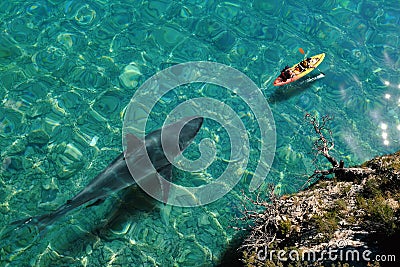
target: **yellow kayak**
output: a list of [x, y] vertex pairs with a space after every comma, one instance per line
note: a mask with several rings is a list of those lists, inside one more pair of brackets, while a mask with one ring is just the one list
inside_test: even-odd
[[282, 74], [278, 76], [275, 80], [273, 84], [275, 86], [279, 86], [287, 84], [297, 80], [306, 75], [312, 71], [324, 60], [325, 54], [326, 53], [322, 53], [306, 59], [296, 64], [289, 68], [288, 68], [284, 70], [288, 72], [289, 77], [283, 77], [283, 75]]

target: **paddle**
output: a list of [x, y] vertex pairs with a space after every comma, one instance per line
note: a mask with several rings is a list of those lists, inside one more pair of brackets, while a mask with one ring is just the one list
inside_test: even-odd
[[305, 52], [300, 46], [299, 51], [300, 53], [304, 55], [304, 60], [305, 58]]

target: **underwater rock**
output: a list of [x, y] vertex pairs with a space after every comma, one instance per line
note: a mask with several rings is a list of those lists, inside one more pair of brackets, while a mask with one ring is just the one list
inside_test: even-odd
[[197, 23], [195, 31], [196, 36], [198, 36], [203, 39], [208, 41], [215, 37], [216, 36], [224, 30], [223, 24], [214, 19], [208, 18], [204, 18]]
[[[76, 173], [77, 171], [81, 170], [84, 165], [84, 163], [80, 162], [75, 162], [67, 165], [63, 165], [59, 170], [57, 173], [57, 176], [61, 179], [66, 179], [70, 177]], [[64, 158], [66, 157], [61, 157], [61, 162]]]
[[66, 49], [72, 49], [81, 50], [87, 46], [87, 36], [79, 32], [63, 32], [65, 33], [60, 33], [57, 37], [56, 41]]
[[13, 157], [7, 157], [3, 160], [3, 164], [2, 165], [3, 169], [8, 170], [6, 171], [17, 172], [23, 170], [23, 163], [21, 158], [16, 156], [11, 156]]
[[58, 191], [57, 189], [50, 189], [46, 190], [42, 190], [41, 195], [41, 202], [43, 203], [47, 203], [55, 200], [57, 195]]
[[161, 28], [155, 29], [154, 33], [153, 34], [155, 41], [160, 48], [169, 49], [171, 49], [179, 44], [185, 38], [183, 34], [181, 33], [181, 29], [175, 25], [173, 24], [169, 24], [171, 25], [165, 25]]
[[73, 144], [67, 144], [64, 142], [55, 147], [52, 152], [50, 159], [55, 162], [55, 163], [58, 168], [57, 175], [59, 179], [67, 179], [73, 175], [77, 172], [82, 169], [85, 164], [82, 160], [83, 153]]
[[29, 144], [40, 145], [44, 145], [48, 143], [50, 139], [50, 136], [44, 131], [40, 129], [36, 130], [34, 130], [28, 134], [27, 139]]
[[208, 58], [209, 53], [210, 54], [210, 47], [207, 46], [202, 42], [193, 37], [188, 37], [176, 46], [174, 51], [173, 54], [177, 59], [177, 61], [182, 62], [198, 60], [202, 60], [206, 61]]
[[142, 74], [139, 68], [136, 64], [132, 63], [125, 67], [123, 72], [119, 77], [120, 81], [125, 87], [130, 89], [135, 88], [138, 84], [139, 79]]
[[15, 43], [6, 33], [2, 33], [0, 36], [0, 43], [2, 43], [2, 45], [0, 51], [0, 58], [3, 60], [7, 60], [11, 61], [20, 56], [21, 56], [22, 53], [21, 53], [20, 49]]
[[4, 188], [0, 188], [0, 202], [3, 203], [6, 201], [7, 197], [8, 194], [6, 189]]
[[17, 139], [8, 149], [7, 151], [9, 155], [13, 155], [21, 153], [25, 151], [27, 143], [28, 143], [26, 139], [24, 138], [20, 138], [22, 139]]
[[228, 31], [224, 31], [213, 38], [212, 41], [213, 43], [216, 47], [218, 49], [225, 52], [229, 51], [234, 45], [236, 41], [235, 37], [232, 33]]
[[50, 46], [49, 47], [38, 52], [32, 56], [32, 61], [35, 67], [39, 70], [53, 71], [61, 69], [67, 59], [67, 57], [65, 53], [62, 49], [56, 47]]
[[26, 127], [25, 120], [22, 113], [15, 110], [9, 109], [4, 109], [0, 111], [2, 111], [3, 115], [0, 119], [0, 133], [2, 134], [9, 135], [16, 134], [24, 132], [24, 131]]
[[102, 116], [106, 118], [109, 118], [114, 115], [115, 116], [119, 116], [119, 112], [117, 112], [121, 109], [120, 105], [122, 97], [116, 92], [107, 92], [96, 100], [96, 101], [93, 105], [93, 109]]
[[9, 157], [5, 157], [2, 162], [2, 168], [3, 170], [7, 170], [11, 163], [11, 158]]

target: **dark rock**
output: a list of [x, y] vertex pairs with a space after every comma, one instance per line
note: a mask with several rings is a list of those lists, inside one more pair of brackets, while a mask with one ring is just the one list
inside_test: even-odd
[[48, 143], [50, 139], [49, 135], [44, 131], [40, 129], [36, 130], [34, 130], [28, 134], [27, 139], [29, 144], [40, 145], [44, 145]]

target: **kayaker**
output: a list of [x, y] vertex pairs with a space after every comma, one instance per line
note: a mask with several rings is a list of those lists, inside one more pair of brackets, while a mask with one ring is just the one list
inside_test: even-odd
[[291, 67], [287, 66], [282, 70], [281, 71], [280, 77], [281, 77], [283, 81], [287, 81], [286, 80], [291, 78], [295, 75], [294, 74], [290, 68]]
[[299, 71], [301, 72], [307, 69], [307, 68], [311, 68], [310, 64], [311, 62], [311, 58], [308, 58], [304, 60], [299, 63], [298, 66]]

